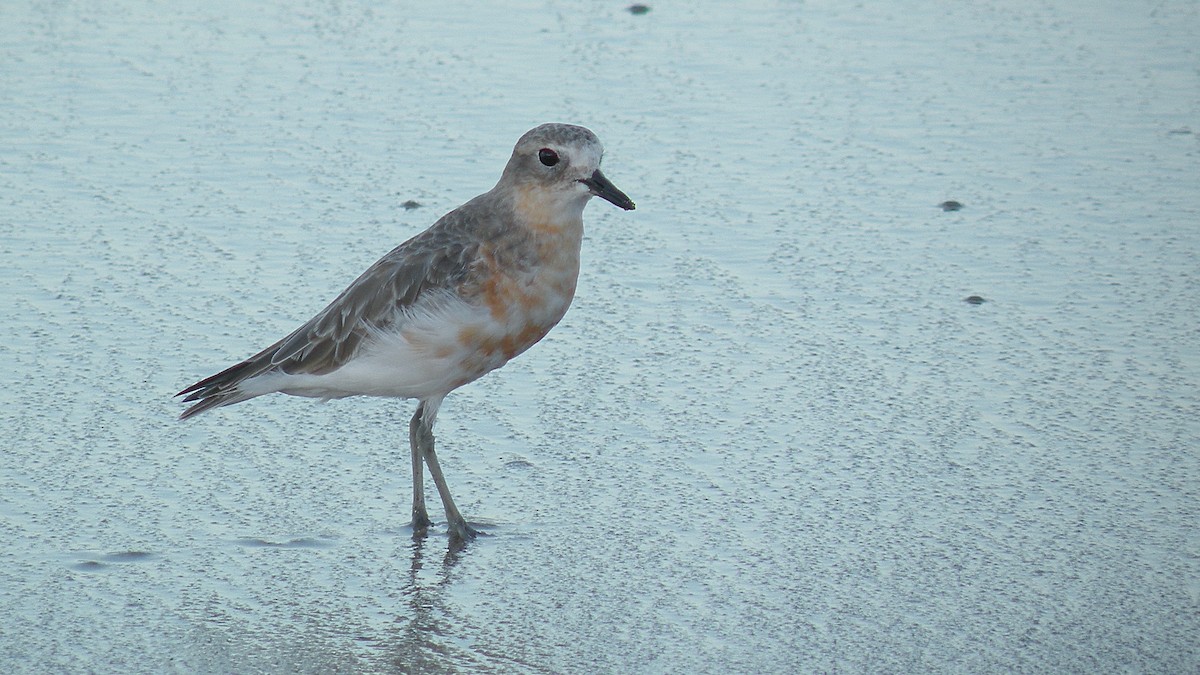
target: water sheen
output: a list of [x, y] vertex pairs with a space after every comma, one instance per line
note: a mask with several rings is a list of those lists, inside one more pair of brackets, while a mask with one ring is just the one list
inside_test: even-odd
[[[0, 352], [6, 365], [0, 412], [0, 670], [7, 672], [1196, 672], [1200, 629], [1200, 341], [1194, 310], [1200, 291], [1200, 102], [1197, 3], [916, 2], [871, 7], [835, 2], [655, 4], [633, 13], [621, 3], [401, 3], [155, 3], [127, 0], [109, 3], [7, 3], [0, 38]], [[491, 536], [450, 551], [441, 522], [423, 542], [409, 532], [408, 401], [352, 399], [326, 404], [275, 395], [179, 423], [173, 392], [266, 346], [306, 320], [379, 256], [494, 183], [518, 135], [545, 120], [587, 125], [606, 143], [605, 174], [639, 205], [629, 214], [598, 201], [589, 206], [577, 300], [561, 324], [527, 354], [446, 399], [437, 425], [441, 459], [462, 511]]]

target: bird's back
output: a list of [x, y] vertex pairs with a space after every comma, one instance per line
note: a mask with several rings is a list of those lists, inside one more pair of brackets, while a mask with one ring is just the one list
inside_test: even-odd
[[275, 392], [322, 398], [367, 395], [421, 398], [444, 394], [493, 370], [538, 341], [562, 318], [573, 296], [578, 270], [582, 224], [565, 232], [541, 232], [524, 226], [511, 215], [511, 197], [493, 190], [450, 212], [425, 231], [392, 250], [364, 272], [317, 315], [283, 339], [251, 357], [180, 392], [196, 403], [181, 415], [186, 418], [212, 408]]

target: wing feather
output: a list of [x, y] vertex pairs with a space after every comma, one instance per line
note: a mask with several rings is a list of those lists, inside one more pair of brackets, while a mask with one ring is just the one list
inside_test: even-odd
[[264, 350], [229, 368], [185, 388], [178, 395], [187, 395], [184, 401], [200, 401], [182, 414], [184, 418], [214, 407], [238, 402], [252, 397], [238, 392], [238, 383], [269, 371], [280, 370], [289, 374], [323, 374], [336, 370], [355, 356], [372, 333], [404, 318], [405, 314], [427, 293], [438, 290], [453, 291], [468, 277], [479, 249], [478, 233], [465, 226], [472, 220], [463, 213], [473, 201], [446, 215], [429, 229], [398, 246], [366, 270], [324, 309], [292, 333]]

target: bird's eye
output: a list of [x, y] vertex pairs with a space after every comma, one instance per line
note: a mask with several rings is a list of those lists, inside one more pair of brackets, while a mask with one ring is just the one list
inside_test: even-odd
[[538, 152], [539, 159], [542, 164], [548, 167], [555, 166], [559, 161], [559, 157], [558, 153], [551, 149], [547, 148], [543, 148]]

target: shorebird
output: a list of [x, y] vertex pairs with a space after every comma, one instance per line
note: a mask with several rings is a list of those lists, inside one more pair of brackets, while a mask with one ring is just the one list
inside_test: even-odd
[[496, 186], [441, 217], [428, 229], [396, 247], [371, 266], [323, 310], [285, 338], [241, 362], [185, 388], [177, 395], [194, 404], [181, 414], [181, 420], [218, 407], [276, 392], [325, 400], [361, 395], [419, 400], [408, 427], [413, 474], [412, 528], [422, 534], [432, 525], [425, 506], [422, 463], [427, 466], [442, 501], [451, 539], [468, 540], [477, 534], [456, 508], [435, 453], [433, 428], [440, 404], [448, 393], [500, 367], [538, 342], [566, 313], [576, 290], [583, 230], [582, 212], [594, 195], [628, 211], [636, 205], [599, 171], [604, 149], [590, 129], [566, 124], [544, 124], [525, 133], [518, 141]]

